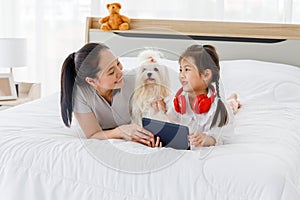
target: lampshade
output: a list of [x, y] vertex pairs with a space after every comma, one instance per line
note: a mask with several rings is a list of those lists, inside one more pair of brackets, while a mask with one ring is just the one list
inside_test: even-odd
[[26, 59], [27, 55], [26, 50], [27, 49], [26, 44], [26, 39], [22, 38], [0, 38], [0, 67], [9, 67], [7, 68], [21, 67], [26, 66]]

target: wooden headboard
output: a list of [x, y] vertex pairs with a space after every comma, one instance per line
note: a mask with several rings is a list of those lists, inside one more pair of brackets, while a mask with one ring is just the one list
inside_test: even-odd
[[225, 22], [201, 21], [173, 20], [141, 19], [132, 19], [130, 25], [130, 30], [126, 31], [118, 31], [104, 32], [100, 30], [99, 18], [93, 17], [88, 17], [86, 24], [86, 34], [85, 39], [86, 43], [91, 42], [104, 42], [119, 56], [135, 56], [139, 50], [144, 47], [154, 47], [165, 50], [169, 59], [177, 59], [178, 55], [188, 46], [192, 44], [211, 44], [215, 45], [222, 60], [237, 59], [252, 59], [282, 63], [290, 64], [300, 66], [300, 62], [298, 50], [300, 49], [300, 25], [292, 24], [249, 23]]

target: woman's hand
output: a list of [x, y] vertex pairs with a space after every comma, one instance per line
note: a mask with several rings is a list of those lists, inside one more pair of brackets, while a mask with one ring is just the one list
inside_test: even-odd
[[136, 124], [127, 124], [129, 125], [124, 125], [120, 126], [117, 128], [116, 129], [120, 135], [121, 138], [123, 139], [141, 143], [148, 146], [152, 146], [153, 143], [155, 143], [153, 134], [147, 130]]
[[205, 134], [198, 131], [195, 132], [189, 136], [190, 143], [194, 146], [196, 147], [205, 146], [212, 146], [216, 144], [216, 140], [211, 136], [209, 136]]

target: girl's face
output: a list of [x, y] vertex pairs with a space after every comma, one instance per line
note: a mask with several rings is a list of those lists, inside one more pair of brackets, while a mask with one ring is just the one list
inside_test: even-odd
[[186, 57], [182, 59], [180, 63], [180, 69], [179, 80], [183, 88], [183, 91], [190, 93], [192, 93], [196, 95], [200, 94], [207, 93], [207, 85], [204, 79], [204, 75], [200, 75], [200, 74], [197, 67], [196, 67], [194, 59], [191, 57]]
[[103, 91], [121, 88], [123, 86], [122, 71], [123, 67], [121, 63], [118, 60], [112, 53], [109, 49], [105, 49], [100, 52], [100, 59], [99, 66], [101, 69], [99, 73], [97, 75], [98, 78], [94, 79], [94, 85], [93, 85], [97, 91]]

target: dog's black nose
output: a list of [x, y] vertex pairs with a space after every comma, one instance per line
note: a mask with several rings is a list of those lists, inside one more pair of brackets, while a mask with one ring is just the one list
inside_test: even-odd
[[149, 79], [152, 75], [152, 73], [147, 73], [147, 77], [148, 75]]

